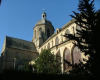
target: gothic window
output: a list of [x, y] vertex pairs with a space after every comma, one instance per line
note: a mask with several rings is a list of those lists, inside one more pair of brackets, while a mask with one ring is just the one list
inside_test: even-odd
[[78, 25], [77, 24], [76, 31], [76, 36], [79, 37], [80, 37], [80, 33], [79, 35], [80, 32], [78, 32], [82, 30], [82, 28]]
[[[66, 35], [71, 33], [70, 32], [69, 30], [68, 30], [67, 29], [65, 33]], [[67, 36], [66, 38], [65, 36], [66, 40], [68, 40]]]
[[47, 37], [50, 37], [50, 31], [51, 30], [47, 29]]
[[60, 66], [61, 60], [60, 51], [58, 51], [56, 55], [56, 58], [59, 63], [58, 69], [59, 67], [59, 73], [61, 70], [61, 64]]
[[70, 34], [70, 31], [68, 30], [66, 30], [66, 34]]
[[[65, 49], [64, 51], [64, 55], [63, 56], [64, 60], [68, 61], [71, 62], [71, 57], [69, 49]], [[70, 68], [66, 62], [64, 61], [64, 71]]]
[[81, 31], [82, 30], [80, 26], [78, 25], [77, 24], [76, 31], [78, 30]]
[[35, 31], [35, 40], [36, 38], [36, 29]]
[[42, 28], [39, 28], [39, 31], [42, 32]]
[[42, 33], [42, 28], [39, 28], [39, 32]]
[[76, 28], [78, 30], [82, 30], [80, 26], [78, 24]]
[[74, 64], [77, 63], [75, 64], [79, 63], [79, 59], [81, 62], [81, 52], [79, 48], [77, 47], [76, 46], [73, 50], [73, 62]]
[[60, 62], [61, 62], [60, 51], [56, 54], [56, 58], [60, 64]]
[[56, 36], [55, 45], [58, 45], [59, 43], [59, 38], [57, 37]]
[[50, 43], [48, 43], [47, 48], [48, 49], [50, 49]]

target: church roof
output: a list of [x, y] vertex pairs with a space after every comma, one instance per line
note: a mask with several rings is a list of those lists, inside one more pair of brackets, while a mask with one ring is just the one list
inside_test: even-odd
[[6, 47], [10, 47], [19, 49], [28, 50], [29, 51], [36, 52], [36, 48], [33, 42], [28, 41], [24, 40], [11, 37], [6, 36]]
[[53, 25], [52, 24], [49, 20], [42, 18], [44, 19], [39, 20], [36, 24], [35, 26], [43, 24]]
[[46, 19], [47, 15], [44, 11], [41, 16], [42, 16], [42, 19], [37, 22], [35, 26], [43, 24], [53, 25], [52, 24], [49, 20]]

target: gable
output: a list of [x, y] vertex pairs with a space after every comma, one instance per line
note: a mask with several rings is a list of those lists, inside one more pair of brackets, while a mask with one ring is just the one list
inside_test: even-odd
[[32, 52], [36, 51], [36, 48], [33, 42], [31, 42], [19, 39], [11, 37], [6, 36], [6, 47], [11, 47], [25, 50], [34, 51]]

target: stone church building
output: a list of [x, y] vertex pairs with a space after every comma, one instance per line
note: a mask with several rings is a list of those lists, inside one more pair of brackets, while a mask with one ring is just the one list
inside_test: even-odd
[[[66, 24], [62, 27], [60, 29], [58, 28], [57, 27], [56, 32], [53, 25], [52, 24], [48, 19], [47, 21], [47, 15], [44, 11], [42, 14], [42, 19], [38, 21], [35, 25], [33, 29], [34, 34], [32, 40], [33, 41], [27, 41], [11, 37], [6, 36], [4, 42], [1, 54], [0, 61], [0, 70], [7, 69], [11, 69], [9, 68], [16, 69], [21, 69], [26, 62], [30, 62], [34, 59], [37, 58], [43, 49], [51, 49], [51, 53], [61, 57], [58, 59], [60, 60], [62, 64], [61, 65], [61, 69], [62, 73], [68, 70], [69, 69], [67, 64], [64, 61], [64, 59], [70, 61], [72, 64], [79, 63], [79, 60], [83, 61], [82, 60], [82, 58], [85, 58], [84, 54], [79, 54], [81, 53], [80, 49], [77, 48], [79, 47], [74, 46], [73, 42], [76, 42], [72, 40], [70, 40], [66, 37], [65, 37], [62, 35], [68, 34], [72, 34], [76, 36], [80, 36], [76, 33], [76, 29], [82, 29], [75, 23], [75, 19], [73, 19]], [[53, 32], [55, 31], [55, 33]]]

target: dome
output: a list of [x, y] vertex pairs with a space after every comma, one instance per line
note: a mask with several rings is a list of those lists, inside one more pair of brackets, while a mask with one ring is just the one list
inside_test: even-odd
[[46, 19], [42, 18], [44, 19], [39, 20], [36, 24], [35, 26], [39, 25], [44, 24], [52, 25], [52, 23]]
[[49, 20], [46, 19], [47, 15], [44, 11], [41, 16], [42, 16], [42, 19], [37, 22], [35, 26], [43, 24], [53, 25], [52, 24]]

